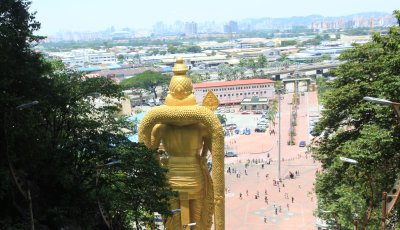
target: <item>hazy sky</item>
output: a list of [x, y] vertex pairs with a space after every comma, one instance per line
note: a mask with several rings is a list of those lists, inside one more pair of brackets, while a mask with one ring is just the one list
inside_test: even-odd
[[117, 28], [127, 27], [136, 29], [143, 28], [149, 28], [158, 21], [162, 21], [168, 24], [177, 20], [186, 21], [208, 21], [225, 22], [229, 20], [238, 20], [248, 18], [304, 16], [314, 14], [319, 14], [325, 16], [340, 16], [363, 12], [385, 12], [390, 13], [395, 9], [400, 9], [400, 0], [246, 0], [242, 1], [236, 0], [32, 0], [31, 11], [37, 11], [37, 18], [42, 24], [41, 34], [45, 35], [68, 31], [95, 31], [102, 30], [113, 25]]

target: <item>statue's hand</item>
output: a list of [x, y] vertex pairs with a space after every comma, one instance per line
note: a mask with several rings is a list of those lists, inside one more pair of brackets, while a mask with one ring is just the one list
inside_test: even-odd
[[202, 165], [206, 165], [207, 163], [207, 157], [203, 156], [201, 158], [201, 163]]
[[160, 160], [161, 165], [165, 166], [166, 165], [168, 164], [169, 158], [167, 157], [161, 157]]
[[214, 198], [214, 202], [216, 206], [222, 205], [223, 201], [223, 196], [215, 196]]

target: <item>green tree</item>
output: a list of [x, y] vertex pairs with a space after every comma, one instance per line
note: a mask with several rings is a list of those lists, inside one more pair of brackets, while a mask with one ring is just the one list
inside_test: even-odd
[[316, 82], [318, 89], [317, 88], [318, 92], [318, 97], [321, 98], [322, 98], [322, 96], [328, 88], [327, 86], [327, 82], [325, 78], [322, 76], [317, 76], [316, 78]]
[[222, 63], [218, 65], [217, 69], [218, 79], [221, 80], [227, 79], [229, 74], [229, 68], [226, 64]]
[[267, 60], [265, 56], [263, 54], [259, 56], [257, 60], [257, 64], [259, 68], [265, 68], [267, 64]]
[[153, 56], [154, 55], [156, 55], [160, 53], [160, 50], [156, 48], [151, 48], [153, 49], [150, 49], [146, 52]]
[[254, 59], [249, 59], [247, 62], [247, 67], [251, 69], [253, 73], [253, 77], [256, 77], [257, 73], [257, 64]]
[[246, 67], [247, 65], [247, 59], [242, 58], [242, 59], [239, 60], [239, 62], [238, 66], [241, 67]]
[[[368, 221], [369, 229], [378, 229], [381, 204], [381, 193], [390, 189], [394, 182], [396, 175], [400, 173], [400, 126], [391, 108], [364, 101], [362, 97], [367, 96], [385, 98], [392, 101], [400, 101], [399, 87], [400, 83], [400, 58], [398, 54], [400, 47], [400, 29], [398, 25], [390, 28], [387, 35], [374, 34], [372, 41], [362, 45], [355, 45], [354, 49], [343, 52], [339, 59], [346, 62], [331, 73], [337, 78], [328, 84], [329, 89], [323, 94], [324, 109], [321, 120], [317, 123], [316, 134], [320, 135], [318, 146], [313, 149], [314, 157], [321, 161], [323, 170], [317, 177], [316, 190], [318, 197], [319, 209], [330, 210], [337, 213], [339, 224], [347, 229], [352, 228], [355, 213], [360, 219], [362, 230]], [[341, 156], [357, 160], [358, 164], [345, 163], [339, 160]], [[361, 219], [367, 216], [370, 207], [371, 218], [369, 220]], [[399, 204], [395, 208], [399, 212]], [[400, 15], [394, 15], [400, 20]]]
[[221, 124], [224, 125], [226, 124], [227, 119], [225, 114], [217, 114], [217, 116]]
[[118, 62], [123, 62], [125, 58], [122, 54], [119, 54], [117, 57]]
[[283, 47], [288, 46], [293, 46], [297, 45], [297, 41], [295, 40], [285, 40], [281, 42], [281, 46]]
[[148, 90], [153, 93], [155, 98], [157, 98], [157, 94], [156, 89], [158, 86], [162, 86], [168, 84], [171, 78], [170, 76], [156, 72], [152, 71], [146, 71], [142, 73], [137, 75], [133, 77], [126, 79], [125, 79], [120, 83], [123, 88], [126, 89], [135, 88], [139, 88]]
[[288, 54], [286, 53], [282, 53], [278, 59], [277, 60], [277, 61], [282, 62], [289, 60], [288, 59]]
[[[0, 204], [2, 208], [0, 210], [0, 226], [7, 228], [19, 225], [21, 229], [28, 228], [30, 221], [21, 214], [28, 216], [31, 209], [27, 204], [28, 202], [27, 196], [22, 197], [22, 195], [13, 184], [16, 180], [11, 175], [8, 162], [12, 163], [9, 156], [15, 156], [13, 141], [15, 136], [12, 135], [19, 125], [24, 116], [28, 118], [28, 114], [24, 112], [15, 113], [16, 111], [15, 107], [21, 104], [35, 100], [41, 100], [44, 98], [36, 96], [35, 91], [39, 91], [46, 90], [49, 84], [47, 80], [41, 76], [46, 70], [48, 66], [42, 64], [40, 55], [34, 52], [30, 49], [31, 43], [39, 41], [40, 37], [34, 36], [33, 32], [40, 28], [40, 24], [34, 19], [34, 15], [27, 13], [31, 3], [27, 1], [5, 0], [0, 3], [0, 111], [0, 181]], [[22, 191], [26, 196], [26, 188]], [[24, 146], [30, 143], [23, 143]]]
[[196, 83], [203, 82], [205, 78], [202, 74], [196, 73], [191, 73], [193, 72], [189, 73], [189, 78], [191, 79], [193, 83]]
[[186, 52], [193, 53], [200, 53], [202, 50], [200, 46], [189, 46], [187, 47], [186, 48]]
[[178, 52], [178, 48], [173, 45], [168, 45], [167, 50], [168, 53], [174, 54]]
[[315, 38], [307, 40], [303, 42], [303, 45], [320, 45], [322, 40], [322, 37], [320, 35], [316, 35], [318, 36], [315, 36]]
[[[158, 153], [143, 146], [129, 142], [122, 131], [122, 127], [130, 127], [123, 119], [115, 119], [119, 108], [118, 101], [123, 97], [120, 86], [105, 78], [85, 79], [80, 74], [64, 68], [61, 62], [46, 63], [38, 53], [32, 51], [33, 42], [38, 40], [32, 33], [40, 27], [33, 15], [28, 13], [30, 1], [16, 0], [4, 0], [0, 5], [0, 48], [6, 52], [0, 52], [0, 86], [1, 90], [0, 105], [0, 205], [0, 225], [2, 229], [26, 229], [33, 224], [38, 229], [104, 229], [105, 225], [100, 215], [99, 202], [112, 222], [114, 229], [129, 229], [133, 220], [145, 222], [151, 221], [147, 214], [156, 210], [169, 215], [168, 199], [173, 194], [168, 187], [164, 169], [160, 167], [157, 159]], [[40, 101], [37, 105], [23, 110], [17, 109], [18, 105], [34, 100]], [[120, 160], [121, 164], [105, 167], [110, 160]]]
[[331, 60], [331, 56], [328, 55], [328, 54], [324, 54], [320, 56], [320, 60], [322, 61], [327, 60]]
[[324, 34], [322, 38], [324, 40], [330, 40], [330, 35], [328, 34]]

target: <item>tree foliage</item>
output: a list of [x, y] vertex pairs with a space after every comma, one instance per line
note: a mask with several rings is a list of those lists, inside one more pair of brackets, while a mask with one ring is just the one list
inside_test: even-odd
[[[369, 96], [383, 98], [396, 102], [400, 102], [400, 29], [397, 25], [389, 29], [388, 35], [382, 36], [374, 33], [372, 41], [362, 45], [355, 45], [354, 49], [341, 53], [340, 60], [347, 61], [331, 73], [337, 78], [327, 85], [328, 89], [323, 96], [323, 104], [325, 109], [322, 113], [322, 119], [317, 123], [316, 131], [319, 136], [318, 145], [313, 149], [314, 157], [321, 161], [323, 170], [317, 177], [316, 189], [318, 197], [318, 210], [329, 210], [337, 213], [339, 224], [346, 229], [352, 229], [354, 219], [359, 219], [363, 229], [368, 222], [369, 229], [378, 229], [381, 204], [381, 195], [383, 191], [387, 191], [393, 186], [396, 174], [400, 173], [400, 126], [392, 109], [388, 106], [384, 106], [365, 101], [362, 97]], [[338, 160], [341, 156], [357, 160], [359, 164], [351, 164]], [[369, 222], [365, 220], [368, 212], [368, 207], [372, 208]], [[320, 217], [327, 215], [319, 213]], [[397, 205], [397, 212], [399, 212], [399, 205]]]
[[[150, 222], [152, 217], [147, 214], [157, 211], [164, 214], [169, 214], [168, 198], [173, 194], [166, 183], [165, 171], [157, 161], [158, 153], [154, 150], [150, 150], [142, 145], [129, 142], [121, 128], [130, 127], [123, 118], [117, 119], [116, 115], [119, 110], [119, 101], [123, 96], [120, 86], [105, 78], [85, 79], [79, 74], [64, 68], [61, 62], [48, 63], [38, 54], [33, 52], [31, 47], [37, 38], [31, 34], [40, 27], [34, 19], [34, 15], [28, 13], [29, 2], [22, 0], [4, 0], [0, 5], [0, 69], [0, 149], [0, 225], [2, 229], [26, 229], [33, 223], [37, 229], [105, 229], [106, 225], [102, 219], [99, 204], [104, 208], [105, 213], [112, 222], [114, 229], [132, 229], [132, 221]], [[34, 100], [40, 101], [36, 105], [19, 110], [17, 106]], [[120, 164], [108, 165], [113, 160], [119, 160]]]
[[125, 89], [134, 88], [139, 88], [151, 91], [153, 93], [155, 98], [157, 98], [157, 94], [156, 90], [157, 86], [161, 86], [166, 85], [170, 82], [171, 78], [170, 76], [156, 72], [152, 71], [146, 71], [142, 73], [130, 78], [126, 79], [121, 82], [121, 86]]
[[225, 114], [217, 114], [217, 116], [221, 124], [224, 125], [226, 124], [227, 118]]
[[203, 49], [199, 46], [195, 45], [179, 46], [169, 45], [167, 49], [168, 53], [174, 54], [177, 53], [200, 53], [202, 50]]

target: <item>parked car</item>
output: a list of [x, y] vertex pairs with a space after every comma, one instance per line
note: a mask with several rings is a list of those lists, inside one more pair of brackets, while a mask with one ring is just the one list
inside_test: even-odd
[[225, 152], [225, 157], [237, 157], [237, 154], [233, 152]]
[[265, 132], [266, 130], [267, 129], [259, 128], [255, 128], [255, 132]]
[[299, 142], [299, 147], [305, 147], [306, 145], [306, 141], [303, 140]]
[[225, 128], [229, 130], [233, 130], [237, 128], [237, 125], [235, 124], [226, 124]]

